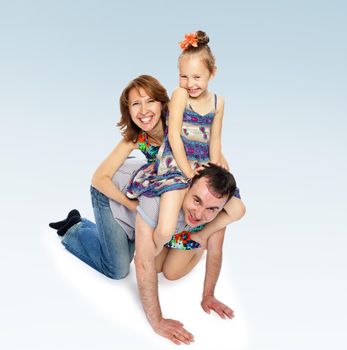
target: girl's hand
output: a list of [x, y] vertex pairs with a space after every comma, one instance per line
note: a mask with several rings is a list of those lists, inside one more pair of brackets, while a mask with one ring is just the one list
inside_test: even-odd
[[195, 172], [197, 171], [192, 169], [186, 176], [188, 179], [192, 179], [197, 173]]
[[219, 162], [215, 163], [217, 165], [229, 171], [230, 171], [228, 163], [225, 161], [226, 160], [222, 158]]
[[209, 165], [207, 164], [205, 165], [199, 165], [193, 170], [192, 171], [191, 175], [193, 175], [189, 178], [192, 179], [195, 175], [199, 175], [200, 171], [204, 170], [206, 166], [207, 168]]
[[223, 154], [221, 154], [219, 158], [219, 160], [216, 164], [229, 171], [230, 171], [230, 169], [228, 163]]
[[205, 168], [209, 166], [208, 164], [206, 165], [200, 165], [194, 170], [196, 175], [198, 175], [200, 171], [204, 170]]

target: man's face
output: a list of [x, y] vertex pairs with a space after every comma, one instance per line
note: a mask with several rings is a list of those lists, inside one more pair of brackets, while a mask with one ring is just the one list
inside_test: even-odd
[[217, 198], [214, 194], [209, 191], [207, 184], [207, 179], [203, 177], [194, 183], [192, 187], [188, 191], [184, 199], [182, 207], [183, 211], [184, 211], [185, 221], [189, 226], [195, 227], [208, 222], [212, 221], [223, 208], [227, 201], [227, 197]]

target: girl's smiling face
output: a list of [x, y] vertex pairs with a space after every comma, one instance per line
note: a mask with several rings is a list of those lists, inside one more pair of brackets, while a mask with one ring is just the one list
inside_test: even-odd
[[212, 75], [211, 74], [206, 65], [201, 58], [199, 54], [194, 54], [190, 55], [185, 55], [180, 58], [178, 66], [179, 70], [179, 87], [186, 89], [188, 93], [191, 98], [197, 98], [203, 95], [207, 92], [208, 87], [208, 83]]

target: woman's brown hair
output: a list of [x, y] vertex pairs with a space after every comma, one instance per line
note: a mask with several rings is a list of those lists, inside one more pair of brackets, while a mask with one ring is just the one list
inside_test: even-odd
[[166, 90], [157, 79], [149, 75], [142, 75], [129, 82], [125, 89], [123, 91], [120, 97], [120, 106], [121, 118], [117, 125], [120, 129], [122, 135], [126, 141], [136, 142], [141, 129], [132, 121], [129, 110], [129, 94], [132, 89], [136, 89], [138, 92], [140, 88], [145, 90], [148, 95], [156, 101], [160, 102], [162, 106], [161, 118], [163, 129], [165, 125], [165, 120], [168, 108], [169, 98]]

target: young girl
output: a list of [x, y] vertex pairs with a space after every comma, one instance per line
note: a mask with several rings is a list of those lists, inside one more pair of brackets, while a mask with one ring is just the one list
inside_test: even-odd
[[[197, 173], [199, 168], [211, 162], [227, 168], [228, 166], [221, 153], [221, 133], [224, 104], [224, 99], [208, 91], [208, 82], [216, 74], [215, 59], [208, 45], [209, 39], [205, 32], [199, 31], [187, 35], [180, 45], [183, 51], [178, 60], [179, 72], [179, 86], [173, 93], [169, 108], [168, 127], [165, 133], [164, 141], [158, 152], [156, 164], [144, 165], [133, 178], [128, 188], [128, 198], [135, 198], [142, 194], [150, 197], [161, 195], [159, 219], [154, 235], [158, 253], [164, 244], [169, 240], [174, 230], [185, 193], [191, 179]], [[223, 213], [223, 220], [219, 220], [219, 224], [223, 225], [239, 219], [242, 215], [243, 203], [238, 199], [235, 203], [234, 196], [225, 207], [227, 219]], [[194, 228], [197, 222], [196, 218], [189, 216], [189, 225]], [[205, 232], [205, 240], [214, 231]], [[234, 211], [234, 216], [230, 214]]]

